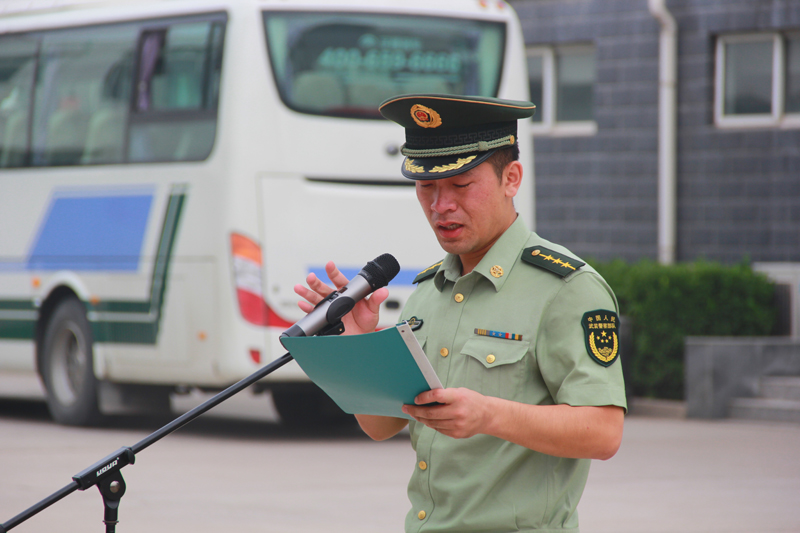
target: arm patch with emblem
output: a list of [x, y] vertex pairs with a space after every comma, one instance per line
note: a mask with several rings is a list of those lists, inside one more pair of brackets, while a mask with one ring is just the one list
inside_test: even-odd
[[619, 355], [619, 319], [617, 314], [612, 311], [602, 309], [586, 312], [583, 316], [581, 323], [584, 329], [586, 346], [589, 356], [600, 365], [607, 367], [614, 363]]
[[580, 269], [585, 263], [576, 259], [541, 246], [533, 246], [523, 250], [521, 260], [554, 273], [563, 278], [572, 273]]

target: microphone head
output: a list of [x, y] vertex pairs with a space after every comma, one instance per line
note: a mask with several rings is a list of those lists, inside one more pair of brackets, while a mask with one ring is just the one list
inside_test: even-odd
[[387, 285], [400, 271], [400, 266], [396, 259], [390, 254], [386, 253], [381, 255], [372, 261], [368, 262], [359, 274], [363, 276], [368, 282], [372, 289], [376, 290]]

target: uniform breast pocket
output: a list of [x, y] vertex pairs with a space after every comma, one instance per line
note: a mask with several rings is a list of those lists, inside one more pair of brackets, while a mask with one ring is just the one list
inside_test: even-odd
[[517, 341], [482, 337], [469, 339], [465, 344], [461, 353], [467, 356], [466, 367], [466, 381], [465, 386], [486, 395], [513, 400], [520, 394], [527, 378], [525, 356], [529, 349], [529, 343], [525, 341]]

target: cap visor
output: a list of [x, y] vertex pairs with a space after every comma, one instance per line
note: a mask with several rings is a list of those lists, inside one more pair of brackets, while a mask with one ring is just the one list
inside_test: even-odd
[[421, 158], [406, 157], [400, 169], [404, 177], [414, 180], [433, 180], [446, 178], [463, 173], [485, 162], [496, 150], [478, 152], [441, 157]]

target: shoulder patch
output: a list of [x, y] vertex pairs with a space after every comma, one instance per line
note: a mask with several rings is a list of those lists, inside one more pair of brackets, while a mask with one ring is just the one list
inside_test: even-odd
[[415, 284], [425, 280], [433, 276], [437, 272], [443, 261], [439, 261], [417, 274], [412, 283]]
[[581, 321], [585, 335], [585, 341], [588, 354], [594, 361], [606, 368], [615, 362], [619, 354], [619, 319], [617, 314], [612, 311], [600, 309], [593, 311], [586, 312]]
[[541, 246], [535, 246], [524, 249], [522, 255], [522, 260], [528, 263], [554, 273], [563, 278], [581, 268], [586, 263]]

